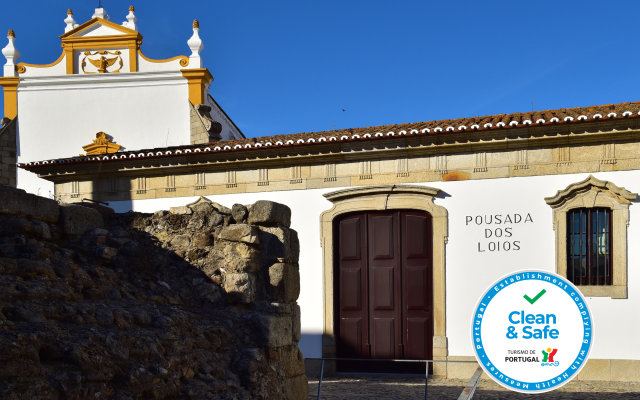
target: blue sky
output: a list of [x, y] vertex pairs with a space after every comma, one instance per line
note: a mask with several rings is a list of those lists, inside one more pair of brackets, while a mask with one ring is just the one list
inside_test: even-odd
[[[166, 58], [189, 52], [186, 42], [190, 36], [192, 19], [200, 19], [204, 63], [213, 73], [212, 95], [248, 137], [474, 116], [640, 100], [640, 51], [638, 47], [640, 1], [597, 2], [593, 1], [481, 1], [273, 0], [196, 1], [102, 0], [113, 22], [122, 23], [131, 3], [136, 7], [139, 29], [144, 37], [142, 51], [151, 58]], [[75, 0], [50, 0], [6, 3], [0, 16], [0, 30], [15, 29], [22, 62], [46, 64], [55, 60], [61, 53], [59, 37], [63, 32], [67, 8], [72, 8], [77, 22], [88, 21], [99, 1]]]

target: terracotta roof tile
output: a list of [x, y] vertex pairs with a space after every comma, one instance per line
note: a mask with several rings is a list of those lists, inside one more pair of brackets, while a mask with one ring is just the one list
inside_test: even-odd
[[382, 137], [397, 136], [443, 135], [474, 131], [482, 131], [545, 125], [578, 123], [599, 120], [634, 118], [640, 117], [640, 101], [585, 107], [567, 108], [520, 113], [504, 114], [432, 121], [335, 130], [328, 131], [296, 133], [225, 141], [205, 144], [127, 151], [108, 155], [76, 157], [20, 164], [20, 167], [27, 169], [44, 165], [63, 163], [114, 161], [122, 159], [180, 156], [191, 153], [255, 150], [284, 146], [306, 145], [361, 140], [374, 140]]

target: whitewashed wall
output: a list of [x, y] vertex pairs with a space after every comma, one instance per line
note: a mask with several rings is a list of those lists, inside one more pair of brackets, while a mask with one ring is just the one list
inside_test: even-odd
[[[552, 210], [544, 201], [544, 197], [554, 196], [557, 191], [586, 178], [588, 174], [550, 176], [455, 182], [438, 185], [451, 196], [438, 203], [446, 207], [449, 212], [449, 239], [447, 247], [447, 331], [450, 355], [473, 355], [470, 336], [471, 312], [484, 289], [503, 275], [517, 270], [531, 268], [555, 271], [555, 235], [552, 224]], [[624, 318], [640, 309], [640, 247], [640, 203], [630, 205], [630, 224], [628, 230], [628, 299], [613, 299], [606, 297], [590, 297], [588, 302], [593, 313], [595, 336], [591, 358], [618, 359], [640, 359], [640, 346], [631, 346], [640, 328], [640, 318]], [[478, 252], [477, 243], [484, 245], [491, 239], [484, 239], [484, 230], [487, 226], [466, 225], [466, 215], [531, 213], [534, 223], [514, 224], [512, 240], [520, 240], [520, 251]], [[593, 174], [596, 178], [610, 181], [632, 192], [640, 192], [640, 171]]]
[[[502, 276], [513, 271], [531, 268], [555, 271], [555, 233], [552, 227], [552, 210], [543, 200], [571, 184], [585, 179], [589, 174], [566, 175], [429, 183], [424, 185], [443, 189], [444, 195], [434, 201], [449, 211], [449, 237], [446, 249], [446, 333], [449, 340], [449, 354], [455, 356], [473, 356], [470, 334], [471, 314], [477, 300], [486, 287]], [[333, 205], [321, 195], [337, 189], [330, 189], [209, 196], [212, 200], [230, 207], [235, 203], [247, 204], [263, 199], [287, 204], [292, 210], [292, 228], [298, 231], [301, 245], [300, 265], [301, 291], [299, 302], [302, 312], [302, 324], [303, 338], [300, 345], [305, 357], [318, 357], [322, 354], [320, 337], [323, 326], [322, 258], [320, 243], [319, 215]], [[614, 359], [640, 359], [640, 346], [634, 346], [640, 326], [640, 319], [635, 317], [640, 307], [640, 244], [640, 203], [630, 205], [630, 225], [628, 229], [628, 299], [616, 299], [596, 297], [587, 298], [593, 314], [595, 333], [591, 358]], [[195, 201], [195, 197], [122, 202], [111, 204], [120, 212], [132, 208], [137, 211], [151, 212]], [[640, 192], [640, 171], [596, 173], [595, 178], [610, 181], [633, 192]], [[533, 222], [495, 225], [468, 223], [467, 216], [497, 215], [518, 214], [525, 218], [529, 213]], [[501, 227], [511, 227], [512, 237], [500, 241], [510, 240], [512, 251], [488, 251], [490, 239], [485, 238], [485, 229], [495, 229]], [[513, 241], [518, 241], [519, 250], [514, 250]]]
[[[61, 77], [48, 77], [26, 78], [20, 84], [18, 91], [19, 126], [18, 131], [18, 159], [20, 163], [76, 156], [84, 153], [82, 146], [90, 144], [98, 131], [104, 131], [127, 150], [145, 149], [190, 144], [190, 113], [187, 82], [181, 73], [145, 73], [127, 74], [73, 75]], [[30, 192], [46, 196], [53, 191], [53, 185], [49, 182], [39, 179], [35, 174], [18, 169], [18, 186]]]

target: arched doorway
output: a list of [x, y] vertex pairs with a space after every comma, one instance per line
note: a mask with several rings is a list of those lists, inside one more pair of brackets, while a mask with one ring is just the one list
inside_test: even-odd
[[[423, 212], [429, 215], [431, 220], [431, 234], [425, 240], [430, 241], [429, 246], [431, 251], [430, 284], [432, 292], [431, 301], [431, 320], [432, 338], [431, 355], [433, 359], [447, 359], [447, 343], [445, 327], [445, 246], [447, 235], [447, 212], [445, 208], [434, 204], [434, 199], [440, 191], [439, 189], [414, 185], [389, 185], [346, 189], [326, 194], [325, 197], [334, 204], [332, 208], [321, 215], [321, 226], [323, 254], [324, 298], [324, 328], [322, 353], [324, 357], [334, 357], [339, 354], [337, 345], [343, 338], [336, 336], [340, 328], [336, 322], [340, 307], [339, 280], [335, 273], [336, 259], [340, 256], [335, 252], [337, 236], [334, 227], [345, 216], [381, 212], [383, 217], [398, 212]], [[444, 363], [434, 364], [433, 374], [437, 376], [446, 376], [446, 367]], [[369, 292], [369, 285], [361, 290]], [[379, 273], [389, 273], [388, 270]]]

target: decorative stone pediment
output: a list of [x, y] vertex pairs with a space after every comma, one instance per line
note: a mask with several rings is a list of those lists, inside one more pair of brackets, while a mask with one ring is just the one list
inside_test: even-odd
[[546, 203], [553, 208], [558, 208], [563, 206], [578, 196], [582, 197], [586, 203], [584, 207], [592, 207], [597, 196], [603, 194], [614, 199], [621, 204], [629, 204], [638, 197], [638, 193], [633, 193], [610, 182], [597, 179], [592, 174], [589, 177], [582, 181], [569, 185], [564, 189], [557, 192], [554, 196], [545, 198]]
[[124, 35], [136, 35], [139, 33], [136, 31], [101, 18], [94, 18], [80, 25], [59, 37], [65, 41], [65, 39], [78, 38], [111, 36]]
[[112, 142], [110, 138], [103, 132], [98, 132], [96, 135], [96, 139], [90, 144], [83, 147], [87, 155], [94, 155], [114, 153], [120, 150], [122, 146], [119, 145]]

